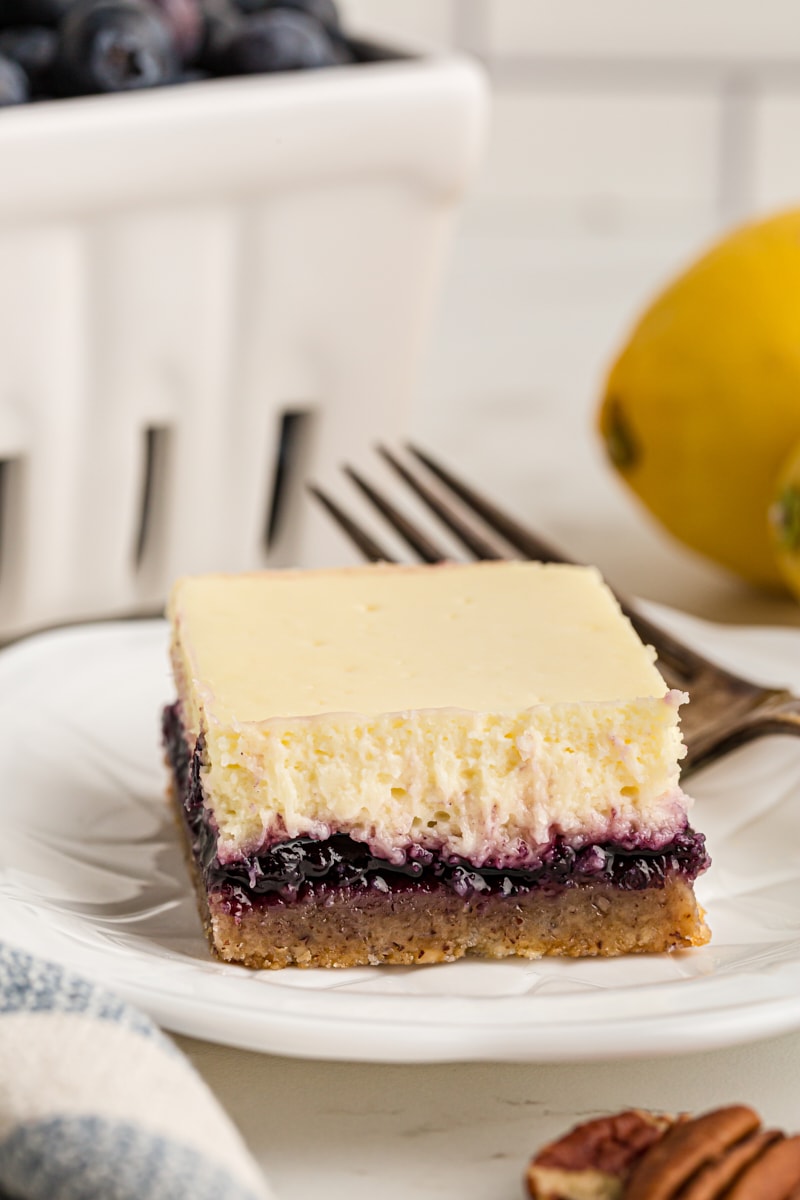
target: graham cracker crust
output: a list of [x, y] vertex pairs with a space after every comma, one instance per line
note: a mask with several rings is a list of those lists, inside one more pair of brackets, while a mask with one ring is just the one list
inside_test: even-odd
[[626, 892], [605, 883], [579, 884], [550, 895], [535, 891], [516, 896], [476, 895], [465, 901], [446, 887], [416, 892], [411, 888], [398, 892], [346, 889], [296, 903], [256, 905], [235, 919], [214, 895], [200, 897], [207, 933], [215, 953], [224, 960], [258, 968], [307, 967], [350, 967], [367, 965], [441, 963], [471, 955], [491, 958], [561, 956], [615, 956], [630, 953], [657, 953], [706, 943], [710, 935], [690, 885], [677, 876], [660, 888]]

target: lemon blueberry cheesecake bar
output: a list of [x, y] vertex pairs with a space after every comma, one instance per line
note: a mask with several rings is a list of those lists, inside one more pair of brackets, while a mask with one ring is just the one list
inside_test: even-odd
[[385, 565], [344, 569], [187, 577], [175, 584], [169, 606], [177, 700], [163, 712], [163, 731], [173, 793], [210, 945], [220, 958], [254, 967], [325, 966], [449, 961], [464, 956], [613, 955], [702, 944], [709, 936], [692, 885], [708, 862], [703, 837], [688, 824], [688, 801], [680, 786], [679, 693], [669, 691], [613, 596], [592, 568], [525, 562], [416, 567]]

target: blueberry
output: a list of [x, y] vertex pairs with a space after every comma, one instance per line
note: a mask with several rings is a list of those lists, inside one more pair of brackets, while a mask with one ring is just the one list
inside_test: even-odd
[[234, 74], [245, 74], [324, 67], [334, 65], [338, 62], [336, 47], [323, 26], [306, 14], [283, 7], [275, 7], [261, 14], [245, 19], [239, 32], [232, 37], [227, 46], [223, 58], [223, 68]]
[[152, 0], [160, 11], [165, 22], [169, 29], [178, 54], [184, 62], [191, 61], [198, 51], [203, 38], [203, 17], [200, 6], [199, 0]]
[[327, 30], [334, 47], [336, 64], [345, 64], [354, 61], [354, 54], [342, 30], [339, 11], [334, 0], [234, 0], [242, 14], [251, 15], [268, 12], [276, 8], [289, 9], [310, 16]]
[[339, 32], [341, 25], [340, 17], [335, 0], [235, 0], [238, 7], [243, 13], [250, 15], [266, 11], [276, 7], [283, 7], [302, 12], [312, 17], [321, 24], [330, 32]]
[[168, 27], [156, 8], [145, 0], [76, 0], [62, 24], [56, 78], [58, 90], [63, 94], [109, 93], [165, 84], [173, 81], [177, 74], [177, 59]]
[[173, 81], [173, 85], [183, 85], [203, 81], [212, 77], [209, 72], [195, 68], [191, 68], [184, 71], [177, 75]]
[[75, 0], [0, 0], [0, 27], [4, 28], [17, 25], [32, 25], [57, 26]]
[[0, 32], [0, 54], [10, 59], [23, 68], [33, 89], [41, 91], [47, 81], [56, 59], [58, 44], [58, 34], [54, 29], [42, 26], [24, 26]]
[[241, 14], [231, 0], [200, 0], [200, 6], [203, 30], [200, 44], [195, 61], [201, 66], [214, 72], [220, 69], [220, 61], [224, 56], [230, 41], [239, 33], [242, 23]]
[[20, 65], [0, 53], [0, 106], [11, 106], [25, 103], [29, 98], [30, 89], [27, 75]]

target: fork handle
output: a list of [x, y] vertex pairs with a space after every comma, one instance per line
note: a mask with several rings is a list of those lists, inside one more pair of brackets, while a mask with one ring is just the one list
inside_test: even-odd
[[704, 737], [700, 731], [695, 735], [689, 752], [684, 760], [682, 775], [685, 776], [721, 757], [736, 747], [765, 736], [774, 735], [787, 735], [800, 737], [800, 698], [787, 691], [778, 691], [752, 712], [721, 734], [712, 730]]
[[757, 737], [773, 733], [800, 736], [800, 697], [787, 692], [781, 692], [769, 700], [751, 715], [749, 723], [753, 728]]

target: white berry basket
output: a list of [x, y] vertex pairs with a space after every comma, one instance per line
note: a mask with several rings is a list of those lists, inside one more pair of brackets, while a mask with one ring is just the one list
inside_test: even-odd
[[453, 220], [481, 152], [487, 107], [483, 75], [471, 61], [459, 56], [419, 56], [310, 72], [205, 82], [117, 97], [54, 101], [0, 113], [0, 640], [55, 623], [157, 610], [177, 574], [319, 561], [321, 525], [303, 498], [300, 474], [320, 475], [369, 444], [401, 437], [434, 307]]

